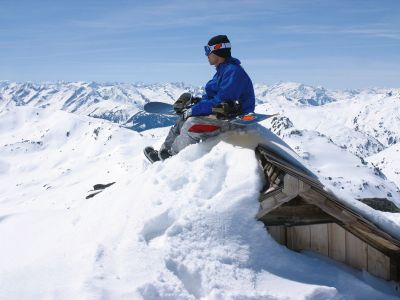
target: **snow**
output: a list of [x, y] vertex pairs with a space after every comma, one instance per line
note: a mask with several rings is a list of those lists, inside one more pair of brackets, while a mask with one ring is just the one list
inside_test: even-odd
[[400, 186], [400, 161], [397, 159], [400, 155], [400, 144], [396, 144], [374, 155], [367, 158], [367, 160], [375, 165], [380, 168], [385, 170], [385, 174], [389, 180], [393, 181], [397, 186]]
[[[327, 135], [329, 130], [301, 123], [300, 113], [306, 114], [320, 106], [285, 105], [285, 111], [279, 111], [279, 105], [269, 102], [259, 105], [258, 110], [277, 108], [282, 117], [267, 121], [244, 132], [235, 132], [186, 148], [178, 155], [162, 163], [149, 164], [141, 153], [145, 145], [159, 146], [169, 128], [157, 128], [138, 133], [106, 120], [92, 118], [79, 111], [72, 113], [61, 110], [62, 105], [53, 99], [44, 109], [36, 105], [3, 105], [0, 114], [0, 240], [4, 241], [0, 248], [0, 299], [302, 299], [398, 299], [393, 282], [387, 282], [311, 252], [296, 253], [276, 243], [255, 218], [259, 193], [264, 183], [253, 149], [260, 140], [285, 152], [287, 157], [308, 168], [343, 201], [366, 214], [390, 231], [399, 230], [400, 220], [397, 214], [378, 212], [353, 199], [360, 197], [385, 197], [400, 205], [397, 186], [375, 172], [372, 164], [364, 164], [356, 153], [340, 147]], [[141, 94], [151, 97], [161, 89], [173, 95], [185, 86], [161, 85], [153, 89], [143, 85]], [[85, 199], [94, 184], [115, 182], [93, 198]], [[380, 141], [387, 149], [381, 152], [387, 162], [395, 158], [383, 152], [393, 148]], [[95, 84], [75, 83], [76, 87], [97, 88]], [[319, 107], [329, 107], [347, 100], [340, 99]], [[372, 157], [376, 163], [384, 158]]]
[[[294, 164], [308, 168], [341, 201], [395, 236], [399, 236], [400, 214], [379, 212], [355, 199], [362, 198], [386, 198], [400, 207], [398, 155], [400, 136], [400, 89], [373, 89], [357, 91], [334, 91], [293, 83], [279, 83], [271, 86], [255, 85], [257, 100], [257, 112], [280, 115], [244, 131], [232, 132], [215, 139], [186, 148], [178, 155], [162, 163], [148, 164], [141, 152], [146, 145], [159, 147], [169, 128], [154, 128], [170, 124], [172, 120], [154, 119], [139, 113], [144, 103], [153, 100], [170, 102], [186, 91], [200, 93], [201, 89], [180, 84], [104, 84], [80, 82], [68, 83], [15, 83], [2, 81], [0, 87], [0, 233], [0, 299], [290, 299], [393, 299], [399, 296], [392, 282], [386, 282], [311, 252], [296, 253], [276, 243], [255, 218], [258, 207], [258, 195], [264, 183], [253, 149], [260, 141], [276, 149]], [[86, 199], [95, 184], [117, 182], [92, 198]]]

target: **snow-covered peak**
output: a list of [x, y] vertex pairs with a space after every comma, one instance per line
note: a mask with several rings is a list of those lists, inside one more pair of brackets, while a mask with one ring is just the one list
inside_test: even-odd
[[336, 101], [329, 91], [322, 87], [314, 87], [306, 85], [300, 83], [290, 82], [280, 82], [271, 86], [259, 85], [255, 85], [255, 91], [258, 99], [262, 99], [270, 97], [277, 98], [291, 102], [297, 105], [304, 105], [315, 106], [322, 105]]
[[83, 108], [93, 106], [102, 101], [114, 102], [120, 104], [124, 104], [128, 103], [133, 106], [139, 106], [150, 101], [162, 101], [171, 102], [182, 93], [186, 91], [198, 92], [198, 88], [179, 83], [175, 84], [171, 83], [163, 84], [143, 84], [139, 83], [135, 84], [110, 83], [80, 82], [33, 83], [20, 83], [3, 81], [0, 85], [0, 94], [4, 96], [3, 105], [8, 104], [9, 106], [13, 102], [18, 105], [29, 105], [39, 107], [44, 105], [51, 106], [57, 109], [63, 108], [68, 111], [79, 111]]

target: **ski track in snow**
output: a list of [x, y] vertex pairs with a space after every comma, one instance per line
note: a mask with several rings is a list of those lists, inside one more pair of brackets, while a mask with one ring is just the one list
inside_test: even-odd
[[[305, 158], [304, 162], [318, 174], [327, 186], [336, 191], [344, 187], [343, 198], [352, 198], [356, 195], [385, 195], [389, 190], [398, 202], [395, 187], [375, 175], [369, 167], [360, 164], [359, 158], [337, 147], [325, 137], [309, 129], [292, 133], [293, 127], [281, 130], [286, 143], [261, 126], [255, 131], [231, 133], [185, 149], [178, 155], [162, 163], [149, 164], [141, 153], [145, 145], [159, 146], [168, 129], [162, 128], [137, 133], [106, 121], [60, 111], [22, 106], [0, 111], [0, 240], [5, 241], [0, 248], [0, 299], [398, 299], [393, 285], [363, 272], [357, 271], [311, 252], [295, 253], [276, 243], [254, 217], [258, 209], [258, 195], [264, 183], [253, 149], [261, 137], [266, 137], [280, 147], [290, 146]], [[354, 203], [356, 208], [366, 210], [375, 218], [386, 218], [382, 222], [395, 231], [400, 224], [397, 214], [373, 212], [361, 204]], [[89, 200], [84, 198], [95, 184], [117, 182]], [[331, 158], [340, 156], [342, 165], [336, 168], [330, 164]], [[362, 177], [372, 186], [362, 192], [357, 189], [363, 184]], [[352, 175], [349, 182], [340, 179], [344, 171]], [[261, 123], [267, 127], [273, 127], [272, 121]], [[385, 185], [379, 189], [373, 186]]]

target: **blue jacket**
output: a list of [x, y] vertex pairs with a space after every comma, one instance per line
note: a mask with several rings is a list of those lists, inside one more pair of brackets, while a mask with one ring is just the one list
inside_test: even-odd
[[223, 102], [229, 101], [238, 100], [241, 106], [242, 111], [244, 114], [254, 112], [255, 104], [255, 96], [252, 82], [250, 78], [241, 66], [239, 60], [231, 57], [226, 59], [224, 63], [219, 65], [216, 69], [217, 71], [213, 78], [206, 84], [205, 88], [206, 94], [202, 96], [201, 101], [192, 107], [192, 116], [200, 116], [212, 114], [212, 108]]

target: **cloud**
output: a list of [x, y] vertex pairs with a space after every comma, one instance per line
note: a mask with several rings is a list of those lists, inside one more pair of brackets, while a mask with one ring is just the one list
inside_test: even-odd
[[356, 34], [366, 36], [378, 37], [391, 39], [400, 40], [400, 30], [387, 29], [383, 28], [349, 28], [351, 29], [343, 30], [343, 33], [354, 34]]
[[368, 24], [360, 26], [343, 26], [333, 25], [329, 26], [321, 25], [289, 25], [277, 27], [277, 33], [292, 34], [314, 35], [318, 35], [322, 34], [327, 35], [336, 35], [341, 34], [356, 35], [368, 37], [378, 37], [399, 40], [400, 38], [400, 29], [394, 29], [393, 24], [387, 23], [376, 23], [372, 24]]
[[190, 2], [179, 0], [174, 1], [160, 1], [144, 2], [139, 6], [132, 5], [127, 7], [114, 8], [114, 11], [101, 15], [94, 16], [90, 19], [76, 19], [71, 21], [71, 24], [84, 28], [91, 29], [100, 29], [110, 32], [148, 31], [154, 29], [181, 28], [199, 26], [215, 26], [219, 24], [242, 21], [266, 15], [276, 14], [291, 8], [285, 2], [252, 0], [242, 1], [237, 0], [223, 1], [192, 1]]
[[246, 59], [241, 62], [246, 66], [273, 66], [271, 65], [277, 66], [288, 65], [292, 65], [297, 62], [295, 61], [297, 60], [283, 59], [276, 59], [270, 58], [272, 59]]

